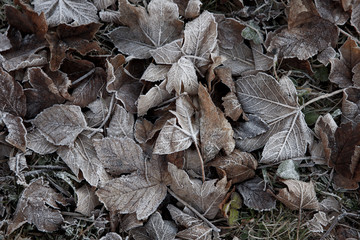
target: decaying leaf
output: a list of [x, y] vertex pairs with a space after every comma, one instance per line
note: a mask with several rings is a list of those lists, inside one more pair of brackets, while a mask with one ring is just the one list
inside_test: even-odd
[[67, 205], [66, 201], [62, 195], [56, 192], [45, 182], [43, 178], [39, 178], [32, 181], [29, 185], [23, 192], [17, 206], [13, 219], [10, 223], [7, 230], [7, 234], [10, 234], [17, 229], [27, 222], [35, 225], [40, 231], [47, 232], [52, 232], [58, 229], [64, 220], [59, 210], [57, 210], [58, 207], [57, 202], [63, 205]]
[[308, 183], [297, 180], [284, 180], [283, 183], [287, 185], [287, 188], [280, 189], [279, 192], [275, 197], [284, 204], [292, 210], [297, 210], [304, 209], [315, 210], [319, 209], [319, 203], [317, 199], [313, 183], [311, 182]]
[[37, 153], [42, 155], [49, 154], [50, 154], [56, 151], [58, 147], [46, 140], [46, 138], [42, 135], [38, 129], [35, 129], [31, 131], [26, 135], [27, 143], [27, 148], [28, 148]]
[[76, 189], [77, 203], [77, 208], [74, 210], [85, 215], [85, 216], [89, 216], [92, 214], [91, 213], [94, 209], [99, 203], [98, 197], [95, 195], [95, 191], [91, 189], [88, 185], [84, 185], [80, 188]]
[[270, 128], [268, 124], [266, 122], [256, 115], [252, 114], [247, 114], [247, 120], [245, 121], [240, 121], [236, 122], [233, 129], [234, 131], [234, 138], [242, 140], [242, 139], [253, 138], [257, 136], [261, 135], [267, 132]]
[[278, 167], [277, 172], [276, 170], [276, 175], [284, 179], [290, 179], [299, 180], [300, 178], [300, 176], [296, 169], [297, 166], [296, 165], [293, 160], [289, 159], [291, 160], [286, 160], [281, 163]]
[[200, 84], [199, 86], [198, 93], [200, 105], [200, 135], [201, 149], [203, 157], [205, 162], [210, 160], [214, 158], [217, 153], [223, 148], [225, 152], [228, 155], [234, 150], [235, 146], [235, 142], [233, 138], [234, 133], [231, 126], [220, 109], [216, 108], [210, 96], [205, 87]]
[[343, 93], [342, 108], [342, 115], [341, 120], [342, 124], [344, 124], [350, 122], [355, 126], [356, 124], [360, 123], [360, 89], [356, 88], [348, 88], [350, 89], [346, 89]]
[[142, 79], [146, 81], [153, 82], [159, 81], [165, 79], [171, 67], [167, 65], [156, 65], [152, 63], [147, 67], [141, 78]]
[[194, 18], [200, 15], [200, 8], [202, 4], [203, 3], [199, 0], [174, 0], [174, 1], [178, 6], [180, 15], [185, 17], [186, 18]]
[[35, 11], [38, 13], [44, 12], [45, 14], [48, 25], [52, 27], [62, 24], [66, 24], [70, 23], [74, 26], [82, 25], [91, 23], [98, 22], [97, 11], [96, 7], [92, 3], [85, 0], [34, 0], [33, 2]]
[[103, 235], [102, 239], [101, 237], [100, 240], [123, 240], [123, 239], [118, 233], [112, 232], [107, 233], [104, 237]]
[[19, 149], [24, 152], [25, 152], [27, 144], [26, 138], [27, 132], [27, 131], [23, 123], [23, 119], [21, 117], [12, 115], [12, 114], [7, 113], [1, 114], [0, 117], [4, 123], [8, 131], [8, 134], [5, 139], [6, 142]]
[[182, 92], [186, 92], [190, 94], [194, 94], [197, 92], [198, 86], [198, 81], [196, 73], [193, 62], [184, 57], [181, 57], [178, 61], [177, 63], [174, 63], [167, 74], [168, 79], [166, 87], [166, 90], [170, 93], [174, 90], [179, 94]]
[[0, 69], [0, 86], [1, 84], [0, 93], [0, 111], [7, 112], [16, 116], [21, 116], [21, 117], [25, 116], [26, 110], [26, 99], [21, 85], [13, 79], [13, 77], [6, 72], [1, 68]]
[[243, 112], [243, 110], [240, 103], [239, 102], [235, 93], [231, 92], [230, 91], [227, 95], [222, 98], [223, 102], [222, 104], [225, 110], [224, 114], [229, 117], [234, 121], [237, 121], [240, 117]]
[[236, 149], [228, 156], [221, 156], [216, 158], [207, 165], [212, 166], [224, 170], [228, 179], [232, 181], [233, 184], [245, 181], [254, 177], [255, 175], [255, 171], [258, 165], [256, 159], [251, 154], [246, 152], [242, 152]]
[[107, 129], [108, 135], [111, 137], [116, 137], [118, 138], [127, 137], [132, 139], [134, 136], [134, 118], [133, 114], [128, 113], [123, 107], [117, 104], [116, 103], [114, 112], [110, 121], [109, 126]]
[[175, 238], [177, 231], [176, 225], [172, 222], [167, 220], [163, 220], [161, 214], [158, 212], [154, 212], [156, 213], [153, 213], [149, 220], [145, 225], [144, 227], [137, 228], [132, 230], [131, 233], [133, 235], [134, 239], [162, 239], [171, 240], [175, 239]]
[[99, 126], [105, 119], [108, 113], [109, 109], [110, 101], [111, 101], [110, 97], [106, 98], [99, 98], [93, 102], [89, 104], [88, 104], [87, 108], [89, 108], [89, 111], [85, 112], [84, 114], [89, 126], [92, 127]]
[[120, 13], [117, 20], [128, 27], [119, 27], [112, 31], [109, 35], [115, 46], [123, 53], [133, 57], [142, 59], [151, 57], [150, 51], [173, 41], [181, 37], [183, 22], [179, 20], [178, 6], [171, 1], [163, 0], [154, 0], [150, 2], [146, 9], [140, 6], [136, 7], [131, 4], [126, 0], [119, 0], [119, 9]]
[[166, 183], [163, 181], [167, 171], [163, 166], [162, 158], [158, 158], [153, 156], [150, 161], [143, 161], [143, 164], [136, 171], [129, 175], [124, 175], [109, 181], [100, 187], [96, 194], [101, 202], [102, 202], [109, 211], [117, 211], [122, 214], [135, 213], [138, 220], [145, 219], [154, 213], [166, 196], [167, 190]]
[[311, 232], [320, 232], [320, 233], [324, 232], [324, 227], [325, 227], [329, 224], [330, 224], [333, 218], [328, 217], [326, 213], [321, 211], [318, 211], [320, 212], [314, 214], [313, 218], [306, 223], [306, 224], [308, 228]]
[[312, 137], [305, 121], [304, 116], [297, 101], [296, 90], [291, 80], [285, 76], [281, 78], [279, 83], [269, 75], [262, 73], [258, 73], [257, 75], [245, 77], [238, 79], [236, 83], [237, 91], [237, 95], [243, 108], [246, 113], [256, 114], [269, 125], [269, 130], [265, 133], [256, 137], [241, 140], [237, 140], [237, 145], [241, 150], [248, 151], [252, 151], [265, 145], [261, 162], [266, 163], [278, 162], [283, 160], [300, 157], [304, 156], [308, 144], [312, 143]]
[[266, 186], [264, 180], [259, 177], [255, 177], [254, 179], [248, 180], [237, 185], [237, 189], [243, 197], [244, 203], [247, 207], [260, 211], [268, 211], [275, 208], [276, 204], [275, 198], [273, 198], [270, 194], [266, 192]]
[[8, 163], [10, 170], [14, 172], [17, 177], [22, 181], [23, 179], [21, 178], [26, 178], [22, 175], [24, 174], [23, 170], [27, 168], [28, 168], [27, 162], [26, 160], [25, 153], [19, 152], [13, 157], [9, 157]]
[[13, 48], [12, 47], [11, 43], [9, 39], [6, 35], [5, 33], [0, 33], [0, 52], [2, 52], [11, 49], [9, 48]]
[[55, 105], [51, 107], [46, 109], [39, 114], [37, 116], [33, 121], [34, 126], [38, 128], [43, 136], [50, 142], [56, 145], [72, 145], [77, 137], [83, 130], [87, 129], [87, 124], [83, 114], [79, 106], [69, 105]]
[[360, 9], [360, 3], [357, 1], [353, 1], [352, 3], [351, 1], [352, 6], [351, 17], [350, 23], [354, 26], [358, 33], [360, 33], [360, 13], [359, 15]]
[[219, 210], [219, 205], [224, 198], [230, 186], [229, 187], [228, 183], [225, 177], [218, 181], [216, 180], [210, 180], [203, 183], [197, 179], [191, 179], [185, 171], [177, 168], [174, 164], [169, 163], [168, 168], [170, 175], [172, 179], [170, 186], [171, 190], [176, 194], [182, 199], [183, 199], [207, 218], [212, 219], [215, 217]]
[[178, 225], [187, 228], [185, 229], [180, 231], [175, 235], [178, 237], [182, 239], [193, 239], [210, 240], [212, 237], [212, 229], [208, 226], [201, 220], [195, 217], [190, 215], [170, 204], [167, 207], [170, 213], [172, 218], [176, 223]]

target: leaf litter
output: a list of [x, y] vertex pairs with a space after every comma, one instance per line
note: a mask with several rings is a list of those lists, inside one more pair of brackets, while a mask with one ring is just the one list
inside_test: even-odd
[[[35, 231], [77, 237], [109, 239], [240, 239], [264, 238], [272, 232], [263, 232], [259, 226], [275, 227], [270, 216], [277, 211], [298, 211], [296, 231], [288, 230], [289, 236], [296, 238], [337, 236], [339, 220], [347, 235], [355, 238], [354, 229], [359, 229], [358, 196], [360, 143], [359, 92], [359, 3], [346, 1], [293, 0], [289, 2], [271, 1], [257, 1], [250, 6], [248, 2], [233, 0], [219, 2], [219, 13], [214, 13], [210, 1], [149, 0], [145, 1], [127, 0], [112, 1], [34, 0], [26, 3], [16, 0], [4, 6], [4, 17], [0, 25], [0, 136], [1, 176], [0, 236], [13, 238], [17, 234], [32, 234], [23, 224]], [[269, 223], [247, 220], [266, 216]], [[288, 231], [273, 229], [276, 235]], [[332, 201], [337, 210], [327, 207]], [[283, 62], [296, 67], [289, 70]], [[311, 114], [318, 119], [308, 121]]]

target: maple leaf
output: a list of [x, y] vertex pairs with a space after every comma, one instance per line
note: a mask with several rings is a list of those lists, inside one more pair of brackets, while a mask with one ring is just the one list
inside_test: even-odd
[[312, 137], [303, 116], [302, 110], [297, 101], [296, 90], [292, 82], [288, 77], [282, 77], [278, 83], [273, 77], [263, 73], [259, 73], [255, 76], [249, 76], [238, 79], [236, 83], [238, 98], [245, 112], [255, 114], [265, 121], [269, 126], [269, 130], [263, 134], [253, 138], [248, 138], [241, 140], [237, 140], [237, 145], [241, 150], [248, 151], [252, 151], [265, 145], [262, 157], [260, 161], [264, 163], [278, 162], [284, 160], [304, 156], [308, 144], [312, 143]]
[[248, 180], [237, 185], [238, 190], [242, 196], [244, 201], [244, 203], [247, 207], [260, 211], [268, 211], [275, 208], [276, 204], [275, 200], [270, 194], [265, 191], [266, 187], [264, 180], [256, 176], [255, 178]]
[[117, 104], [116, 103], [114, 112], [110, 121], [109, 126], [107, 129], [108, 134], [110, 137], [114, 137], [118, 138], [127, 137], [131, 139], [134, 137], [134, 115], [128, 112], [121, 106]]
[[132, 5], [126, 0], [119, 0], [119, 9], [120, 13], [118, 17], [119, 21], [128, 27], [121, 27], [117, 28], [110, 33], [109, 36], [119, 50], [121, 52], [136, 58], [144, 59], [151, 58], [150, 51], [171, 42], [176, 39], [181, 38], [183, 23], [179, 18], [178, 8], [176, 4], [170, 1], [164, 0], [154, 0], [150, 2], [146, 9], [142, 7], [136, 7]]
[[311, 182], [308, 183], [297, 180], [285, 180], [281, 182], [286, 183], [287, 188], [280, 189], [278, 194], [275, 197], [284, 204], [292, 210], [308, 209], [312, 210], [315, 209], [315, 210], [319, 209], [319, 203], [317, 199], [313, 183]]
[[129, 175], [124, 175], [118, 178], [111, 180], [100, 186], [96, 193], [100, 201], [104, 203], [105, 207], [110, 211], [116, 211], [123, 214], [136, 213], [137, 220], [145, 219], [154, 213], [166, 196], [167, 190], [165, 177], [166, 179], [167, 172], [163, 165], [162, 158], [153, 155], [151, 161], [144, 161], [144, 157], [132, 159], [137, 162], [133, 164], [138, 166], [137, 170]]
[[194, 64], [191, 61], [184, 57], [182, 57], [175, 63], [174, 63], [167, 74], [167, 78], [168, 80], [166, 86], [166, 90], [170, 93], [174, 90], [179, 94], [182, 92], [186, 92], [190, 94], [194, 94], [197, 92], [198, 86], [198, 81]]
[[182, 199], [186, 199], [187, 202], [207, 218], [212, 219], [215, 217], [219, 210], [219, 205], [223, 200], [226, 194], [230, 187], [225, 177], [218, 181], [216, 179], [203, 182], [197, 179], [191, 179], [185, 171], [177, 168], [174, 164], [168, 163], [168, 170], [170, 174], [172, 180], [170, 184], [170, 187], [173, 192]]
[[[333, 47], [336, 45], [338, 36], [338, 30], [335, 24], [332, 22], [319, 16], [314, 3], [310, 0], [295, 0], [290, 2], [290, 7], [288, 21], [288, 27], [279, 31], [275, 36], [270, 36], [268, 50], [269, 52], [274, 51], [279, 51], [279, 55], [286, 58], [296, 57], [301, 60], [305, 60], [315, 55], [319, 51], [325, 50], [329, 46]], [[324, 31], [318, 31], [318, 29], [324, 29]]]
[[40, 13], [44, 12], [48, 25], [52, 27], [62, 24], [66, 24], [70, 23], [74, 26], [89, 24], [89, 23], [98, 22], [97, 11], [96, 7], [91, 3], [86, 0], [35, 0], [31, 3], [33, 3], [35, 12]]
[[66, 201], [61, 194], [57, 193], [45, 182], [43, 178], [39, 178], [32, 181], [29, 185], [23, 192], [19, 201], [14, 215], [14, 219], [10, 223], [7, 230], [7, 234], [10, 234], [17, 229], [27, 222], [35, 225], [40, 231], [47, 232], [51, 232], [57, 230], [60, 226], [64, 220], [59, 210], [57, 210], [57, 202], [63, 205], [67, 205]]
[[77, 208], [74, 210], [81, 213], [85, 215], [85, 216], [89, 216], [91, 215], [91, 211], [93, 211], [95, 207], [99, 204], [99, 201], [96, 195], [95, 194], [94, 190], [92, 190], [88, 185], [84, 185], [80, 188], [76, 189], [77, 201]]

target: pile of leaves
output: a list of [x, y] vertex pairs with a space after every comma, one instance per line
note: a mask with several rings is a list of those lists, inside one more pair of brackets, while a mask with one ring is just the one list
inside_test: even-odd
[[[58, 234], [58, 238], [111, 239], [206, 239], [233, 238], [252, 239], [252, 235], [245, 230], [255, 214], [276, 213], [285, 206], [288, 212], [296, 211], [297, 230], [283, 239], [333, 236], [338, 239], [360, 237], [358, 217], [360, 170], [360, 49], [358, 45], [360, 30], [360, 2], [324, 0], [259, 1], [220, 1], [221, 8], [232, 10], [220, 13], [211, 12], [209, 0], [203, 7], [199, 0], [154, 0], [148, 1], [126, 0], [36, 0], [26, 3], [17, 0], [3, 7], [5, 27], [0, 34], [0, 153], [1, 159], [0, 234], [7, 238], [28, 237], [32, 235], [50, 237], [46, 233]], [[245, 211], [253, 217], [241, 218]]]

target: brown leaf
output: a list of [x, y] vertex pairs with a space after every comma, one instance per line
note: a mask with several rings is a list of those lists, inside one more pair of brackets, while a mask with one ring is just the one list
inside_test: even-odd
[[162, 129], [168, 120], [172, 118], [174, 116], [170, 113], [163, 115], [155, 121], [154, 125], [149, 121], [145, 119], [138, 118], [135, 124], [135, 139], [140, 143], [144, 143], [150, 140], [154, 137], [156, 133]]
[[90, 138], [82, 134], [80, 134], [74, 143], [74, 145], [70, 147], [68, 146], [63, 146], [57, 149], [57, 153], [79, 179], [82, 175], [88, 183], [92, 186], [98, 186], [99, 182], [103, 183], [109, 181], [111, 178], [106, 172], [101, 162], [98, 158], [93, 144], [94, 139], [98, 139], [102, 137], [101, 134], [97, 134]]
[[216, 158], [207, 165], [212, 166], [224, 170], [228, 179], [232, 181], [233, 184], [245, 181], [254, 177], [255, 175], [255, 171], [258, 165], [256, 159], [251, 154], [246, 152], [242, 152], [236, 149], [228, 156], [222, 156]]
[[167, 74], [167, 79], [168, 77], [166, 88], [166, 90], [170, 93], [174, 90], [179, 94], [182, 92], [186, 92], [190, 94], [196, 94], [198, 87], [198, 81], [194, 65], [191, 61], [184, 57], [181, 57], [178, 61], [177, 63], [174, 63]]
[[[116, 99], [120, 100], [123, 104], [126, 110], [131, 113], [136, 113], [137, 109], [135, 104], [141, 92], [143, 84], [139, 81], [126, 73], [123, 67], [124, 62], [125, 64], [125, 59], [123, 55], [118, 55], [114, 57], [107, 60], [107, 73], [108, 77], [107, 81], [106, 88], [109, 93], [115, 93]], [[129, 62], [128, 66], [131, 64]]]
[[12, 115], [13, 114], [5, 113], [1, 115], [0, 116], [8, 131], [8, 134], [5, 139], [7, 143], [8, 143], [24, 152], [25, 152], [27, 144], [26, 138], [27, 132], [27, 131], [23, 123], [23, 119], [21, 117]]
[[360, 3], [357, 1], [353, 1], [352, 4], [351, 18], [350, 23], [354, 26], [358, 33], [360, 33]]
[[[311, 0], [295, 0], [290, 2], [290, 7], [288, 21], [288, 27], [277, 32], [276, 35], [266, 40], [270, 42], [268, 48], [268, 52], [277, 51], [281, 57], [287, 58], [296, 57], [301, 60], [305, 60], [313, 56], [318, 52], [323, 50], [330, 46], [335, 47], [338, 36], [338, 29], [333, 23], [319, 16], [314, 4]], [[318, 29], [323, 29], [323, 31], [318, 31]]]
[[23, 170], [27, 168], [28, 168], [28, 166], [26, 160], [25, 153], [17, 152], [15, 156], [13, 157], [9, 157], [8, 163], [10, 170], [14, 172], [17, 177], [18, 178], [22, 180], [22, 178], [24, 178], [23, 174]]
[[108, 136], [116, 138], [129, 137], [127, 138], [133, 139], [134, 137], [134, 115], [127, 112], [124, 108], [117, 104], [116, 103], [114, 112], [110, 121], [109, 126], [107, 129]]
[[26, 135], [27, 147], [28, 148], [37, 153], [43, 155], [50, 154], [54, 152], [58, 149], [58, 147], [46, 140], [46, 138], [40, 133], [39, 129], [35, 129], [31, 131]]
[[77, 137], [83, 130], [87, 129], [87, 124], [84, 116], [79, 106], [69, 105], [55, 105], [51, 107], [46, 109], [39, 114], [37, 116], [32, 122], [40, 131], [43, 136], [50, 142], [56, 145], [72, 145]]
[[92, 214], [91, 213], [94, 209], [99, 203], [98, 197], [95, 195], [95, 191], [91, 189], [88, 185], [84, 185], [80, 188], [76, 189], [77, 203], [77, 208], [74, 210], [85, 215], [85, 216], [89, 216]]
[[287, 184], [287, 188], [280, 189], [278, 194], [275, 197], [284, 204], [292, 210], [297, 210], [304, 209], [315, 210], [319, 209], [319, 203], [317, 199], [313, 183], [311, 182], [308, 183], [297, 180], [284, 180], [283, 183]]
[[9, 39], [6, 35], [5, 33], [0, 33], [0, 52], [1, 52], [11, 49], [12, 47], [11, 43]]
[[[33, 88], [28, 88], [24, 90], [25, 95], [27, 100], [27, 110], [26, 117], [33, 118], [43, 110], [54, 105], [55, 104], [59, 104], [65, 101], [64, 97], [62, 96], [58, 87], [54, 81], [40, 68], [30, 68], [27, 72], [27, 77], [32, 87]], [[66, 76], [63, 77], [69, 81]]]
[[344, 88], [354, 85], [360, 85], [360, 80], [353, 78], [353, 70], [358, 63], [360, 63], [360, 49], [357, 45], [355, 41], [350, 38], [348, 38], [346, 42], [339, 48], [340, 54], [340, 59], [335, 58], [330, 60], [331, 64], [331, 69], [329, 77], [330, 81], [339, 85], [339, 87]]
[[157, 81], [164, 80], [166, 77], [171, 67], [166, 65], [156, 65], [152, 63], [147, 67], [141, 78], [143, 80], [151, 82], [155, 82]]
[[54, 71], [58, 70], [63, 61], [66, 56], [66, 53], [69, 49], [78, 51], [81, 55], [85, 55], [92, 51], [101, 51], [101, 47], [99, 46], [98, 42], [92, 40], [102, 24], [92, 23], [89, 24], [75, 27], [64, 24], [59, 25], [56, 29], [56, 32], [50, 32], [46, 34], [46, 39], [50, 46], [50, 70]]
[[109, 97], [107, 98], [99, 98], [93, 102], [88, 105], [87, 108], [89, 108], [89, 111], [85, 112], [85, 116], [89, 126], [93, 127], [98, 126], [105, 120], [106, 116], [108, 113], [109, 109], [108, 109], [110, 104], [111, 98]]
[[60, 24], [64, 24], [71, 23], [71, 25], [75, 26], [98, 22], [97, 11], [96, 7], [91, 3], [87, 1], [83, 0], [78, 1], [72, 0], [62, 0], [60, 3], [56, 0], [34, 0], [33, 2], [35, 11], [38, 13], [44, 13], [46, 17], [47, 23], [52, 27], [56, 26]]
[[146, 9], [140, 6], [136, 7], [132, 5], [126, 0], [120, 0], [118, 5], [122, 6], [118, 8], [120, 12], [118, 20], [128, 27], [120, 27], [112, 31], [109, 35], [114, 44], [119, 50], [121, 52], [136, 58], [144, 59], [151, 58], [150, 51], [173, 41], [181, 37], [183, 22], [179, 20], [179, 15], [177, 5], [171, 1], [163, 0], [154, 0], [150, 2]]
[[223, 97], [222, 98], [223, 102], [222, 104], [224, 108], [225, 112], [225, 116], [230, 117], [233, 121], [237, 121], [240, 117], [243, 112], [241, 105], [238, 100], [237, 97], [234, 92], [229, 92], [228, 94]]
[[266, 187], [264, 180], [259, 177], [256, 176], [256, 177], [250, 180], [248, 180], [237, 185], [237, 189], [242, 196], [244, 201], [244, 203], [247, 207], [260, 211], [268, 211], [275, 208], [276, 204], [276, 202], [274, 198], [269, 193], [265, 191]]
[[233, 127], [234, 133], [234, 138], [242, 140], [242, 139], [253, 138], [262, 134], [266, 133], [270, 128], [268, 124], [266, 122], [256, 115], [252, 114], [247, 114], [247, 119], [245, 122], [239, 121], [234, 124], [234, 129]]
[[322, 18], [334, 23], [337, 25], [342, 25], [346, 23], [349, 17], [349, 13], [343, 10], [341, 6], [341, 3], [335, 1], [329, 0], [315, 0], [315, 4], [318, 12]]
[[181, 47], [183, 42], [183, 39], [178, 39], [163, 46], [156, 49], [150, 51], [151, 55], [154, 59], [157, 64], [172, 64], [178, 61], [182, 55]]
[[26, 110], [26, 99], [21, 85], [13, 79], [14, 78], [2, 69], [0, 67], [0, 86], [1, 84], [0, 93], [0, 111], [7, 112], [16, 116], [21, 116], [21, 117], [25, 116]]
[[319, 213], [315, 213], [312, 219], [308, 221], [307, 222], [306, 224], [308, 228], [311, 232], [317, 232], [322, 233], [325, 231], [324, 228], [325, 227], [332, 222], [333, 216], [332, 218], [328, 217], [326, 213], [321, 211], [317, 212]]
[[220, 109], [216, 108], [210, 96], [205, 87], [200, 84], [198, 89], [198, 93], [200, 105], [200, 133], [201, 151], [205, 162], [210, 160], [214, 158], [217, 153], [223, 148], [225, 152], [228, 155], [233, 151], [235, 146], [235, 142], [233, 138], [234, 133], [230, 124], [226, 119], [224, 115]]
[[57, 230], [60, 226], [64, 220], [59, 210], [55, 210], [58, 208], [57, 203], [59, 203], [63, 205], [67, 205], [66, 201], [61, 194], [57, 193], [51, 188], [49, 186], [47, 182], [45, 182], [43, 178], [39, 178], [32, 181], [29, 185], [23, 192], [17, 206], [16, 210], [14, 214], [14, 219], [10, 223], [7, 230], [7, 234], [10, 234], [17, 229], [27, 222], [33, 224], [37, 227], [39, 231], [48, 232], [52, 232]]
[[356, 88], [350, 88], [345, 90], [343, 94], [342, 105], [341, 112], [342, 110], [342, 115], [341, 120], [342, 124], [349, 123], [347, 122], [352, 122], [353, 126], [354, 126], [359, 123], [360, 123], [360, 89]]
[[186, 18], [194, 18], [199, 16], [200, 12], [200, 8], [202, 4], [203, 3], [199, 0], [174, 0], [174, 1], [178, 6], [180, 15]]
[[102, 240], [123, 240], [123, 239], [118, 233], [112, 232], [108, 232], [106, 235], [99, 239]]
[[105, 207], [110, 211], [117, 211], [123, 214], [136, 213], [137, 219], [145, 219], [155, 212], [158, 207], [165, 197], [166, 197], [167, 189], [165, 182], [163, 181], [166, 173], [166, 169], [164, 169], [162, 159], [153, 157], [150, 161], [144, 161], [139, 167], [138, 172], [134, 172], [129, 175], [124, 175], [120, 177], [109, 181], [99, 188], [99, 189], [96, 193], [100, 201], [104, 203]]
[[212, 219], [215, 217], [219, 210], [219, 205], [222, 201], [230, 187], [225, 177], [220, 180], [212, 180], [206, 181], [202, 183], [201, 180], [195, 179], [191, 179], [185, 171], [177, 168], [174, 164], [168, 163], [168, 170], [172, 179], [170, 186], [171, 190], [182, 199], [183, 199], [207, 218]]

